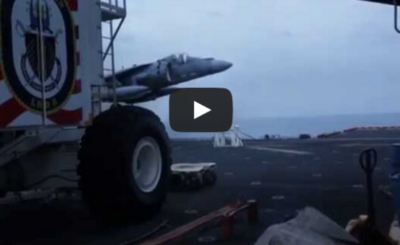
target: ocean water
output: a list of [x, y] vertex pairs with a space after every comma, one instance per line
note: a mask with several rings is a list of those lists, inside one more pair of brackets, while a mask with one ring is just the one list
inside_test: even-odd
[[[340, 131], [354, 127], [395, 126], [400, 126], [400, 113], [382, 113], [378, 114], [364, 114], [342, 115], [303, 117], [267, 118], [235, 119], [233, 124], [239, 126], [241, 131], [254, 137], [255, 138], [262, 138], [265, 134], [276, 135], [291, 137], [295, 137], [301, 134], [307, 134], [316, 135], [329, 132]], [[165, 123], [168, 132], [171, 138], [207, 138], [212, 137], [213, 134], [207, 133], [180, 133], [173, 131], [170, 127], [168, 122]]]

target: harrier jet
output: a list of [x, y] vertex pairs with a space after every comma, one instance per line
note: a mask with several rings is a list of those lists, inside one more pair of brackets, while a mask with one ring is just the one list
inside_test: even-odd
[[[157, 99], [157, 98], [169, 95], [177, 88], [171, 86], [186, 82], [225, 71], [232, 67], [232, 63], [225, 61], [212, 58], [201, 58], [188, 56], [187, 54], [181, 54], [177, 55], [172, 55], [152, 63], [132, 67], [118, 72], [113, 76], [110, 75], [105, 78], [106, 83], [111, 85], [115, 79], [117, 86], [116, 92], [118, 101], [129, 103], [139, 103]], [[113, 96], [108, 96], [106, 99], [111, 101]]]

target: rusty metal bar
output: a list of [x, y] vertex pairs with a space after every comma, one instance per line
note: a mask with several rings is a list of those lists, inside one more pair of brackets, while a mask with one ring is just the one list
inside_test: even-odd
[[227, 239], [231, 238], [233, 234], [233, 230], [234, 226], [233, 224], [234, 220], [234, 216], [229, 215], [222, 217], [222, 235], [223, 239]]
[[249, 208], [249, 204], [245, 203], [247, 204], [243, 204], [239, 207], [228, 214], [227, 216], [231, 216], [232, 217], [237, 215], [237, 213], [238, 213]]
[[249, 223], [253, 223], [257, 222], [258, 218], [258, 204], [256, 200], [250, 200], [246, 202], [248, 203], [242, 205], [238, 208], [229, 213], [229, 216], [234, 216], [238, 213], [244, 210], [247, 210], [248, 212], [248, 219]]
[[258, 204], [256, 200], [249, 200], [248, 203], [249, 206], [248, 211], [248, 220], [250, 224], [255, 224], [258, 220]]
[[197, 228], [210, 222], [218, 219], [222, 219], [222, 236], [224, 239], [228, 239], [232, 237], [234, 228], [234, 223], [235, 217], [238, 213], [242, 211], [247, 210], [249, 224], [255, 224], [258, 220], [258, 204], [256, 200], [250, 200], [244, 203], [238, 201], [218, 210], [211, 213], [196, 220], [178, 228], [168, 233], [149, 241], [145, 242], [139, 245], [161, 245], [166, 243], [177, 239], [187, 233]]
[[247, 210], [248, 220], [249, 224], [255, 224], [258, 220], [258, 204], [256, 200], [248, 200], [247, 203], [240, 205], [237, 209], [233, 210], [223, 217], [222, 224], [222, 234], [224, 239], [229, 239], [233, 235], [234, 221], [235, 216], [240, 212]]
[[220, 219], [221, 217], [228, 216], [228, 214], [233, 212], [235, 210], [241, 206], [241, 202], [236, 202], [223, 208], [213, 212], [196, 220], [178, 228], [170, 232], [152, 240], [145, 242], [139, 245], [161, 245], [176, 239], [189, 232], [199, 227], [216, 219]]

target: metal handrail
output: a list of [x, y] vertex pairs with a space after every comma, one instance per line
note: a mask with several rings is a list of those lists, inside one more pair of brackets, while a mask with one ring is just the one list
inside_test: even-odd
[[126, 10], [127, 5], [126, 4], [126, 0], [101, 0], [101, 3], [105, 3], [111, 8], [118, 9], [122, 9]]
[[126, 18], [126, 0], [101, 0], [102, 5], [103, 9], [118, 13], [118, 12], [123, 11], [121, 16], [120, 21], [116, 29], [114, 31], [113, 19], [108, 20], [110, 25], [109, 27], [110, 29], [110, 37], [108, 38], [109, 42], [108, 46], [103, 54], [103, 63], [107, 58], [107, 57], [111, 51], [111, 72], [113, 83], [112, 81], [114, 95], [113, 102], [114, 106], [116, 106], [118, 101], [117, 102], [116, 90], [117, 84], [115, 76], [115, 57], [114, 42]]
[[[109, 52], [113, 45], [114, 41], [118, 34], [125, 20], [126, 16], [127, 15], [125, 14], [123, 18], [121, 20], [117, 28], [114, 33], [110, 36], [110, 42], [108, 46], [103, 54], [103, 62], [106, 59]], [[126, 7], [127, 7], [126, 0], [101, 0], [102, 3], [107, 3], [110, 7], [110, 9], [114, 6], [113, 8], [119, 8], [124, 10], [125, 12], [126, 13]], [[122, 1], [122, 6], [120, 6], [120, 2]]]
[[113, 36], [109, 38], [110, 42], [110, 43], [106, 49], [106, 50], [103, 54], [103, 62], [106, 59], [109, 52], [112, 47], [112, 46], [114, 43], [114, 41], [118, 34], [125, 20], [125, 16], [120, 22]]

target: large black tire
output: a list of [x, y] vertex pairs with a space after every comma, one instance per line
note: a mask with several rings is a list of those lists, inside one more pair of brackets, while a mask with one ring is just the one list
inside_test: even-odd
[[[129, 106], [113, 108], [103, 113], [94, 119], [92, 126], [88, 127], [82, 139], [78, 158], [80, 162], [78, 166], [79, 185], [83, 198], [94, 213], [115, 221], [140, 221], [150, 218], [160, 210], [166, 196], [170, 171], [170, 166], [172, 162], [169, 138], [161, 121], [153, 112], [142, 108]], [[162, 161], [158, 184], [151, 191], [142, 191], [135, 178], [135, 167], [139, 169], [141, 165], [133, 166], [133, 156], [137, 146], [144, 139], [152, 139], [158, 144], [160, 156]]]

